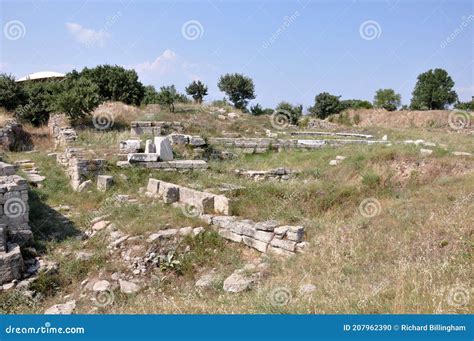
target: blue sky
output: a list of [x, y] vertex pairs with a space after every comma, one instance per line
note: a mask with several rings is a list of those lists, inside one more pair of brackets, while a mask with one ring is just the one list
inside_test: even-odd
[[461, 100], [469, 100], [474, 93], [474, 7], [474, 1], [466, 0], [443, 1], [433, 0], [415, 1], [393, 0], [367, 1], [225, 1], [212, 0], [192, 1], [8, 1], [0, 0], [2, 32], [0, 50], [0, 71], [13, 74], [18, 78], [30, 73], [44, 70], [62, 72], [108, 63], [136, 69], [143, 83], [157, 86], [175, 84], [181, 92], [192, 79], [199, 79], [209, 85], [208, 100], [224, 98], [216, 85], [219, 75], [229, 72], [239, 72], [251, 77], [255, 83], [257, 98], [252, 102], [274, 107], [279, 101], [286, 100], [295, 104], [312, 105], [316, 94], [325, 91], [347, 98], [372, 100], [376, 90], [380, 88], [393, 88], [402, 95], [402, 102], [407, 104], [419, 73], [438, 67], [446, 69], [456, 83], [456, 90]]

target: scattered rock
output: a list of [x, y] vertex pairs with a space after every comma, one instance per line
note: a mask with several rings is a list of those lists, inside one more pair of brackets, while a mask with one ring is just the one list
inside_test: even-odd
[[70, 300], [72, 301], [69, 301], [64, 304], [60, 304], [54, 305], [46, 310], [44, 314], [56, 314], [65, 315], [72, 314], [76, 306], [76, 301], [74, 300]]
[[256, 279], [254, 275], [247, 275], [240, 273], [235, 272], [225, 280], [223, 285], [223, 289], [228, 292], [236, 293], [251, 289], [255, 283]]
[[215, 283], [216, 279], [216, 272], [213, 270], [209, 272], [205, 274], [204, 274], [196, 281], [195, 285], [196, 287], [205, 288], [210, 287]]
[[82, 261], [86, 261], [90, 260], [93, 256], [93, 254], [89, 252], [85, 251], [81, 251], [76, 254], [76, 259]]
[[427, 149], [420, 149], [420, 152], [421, 154], [426, 156], [427, 155], [431, 155], [433, 152], [433, 150]]
[[299, 291], [300, 294], [305, 295], [303, 294], [308, 294], [314, 292], [316, 290], [316, 286], [314, 284], [308, 283], [310, 284], [305, 284], [300, 286]]
[[94, 283], [92, 289], [94, 291], [105, 291], [110, 289], [110, 282], [106, 280], [101, 280]]
[[119, 280], [120, 289], [122, 293], [124, 293], [129, 294], [137, 292], [140, 290], [140, 286], [132, 282], [127, 281], [123, 280]]
[[82, 192], [91, 188], [92, 188], [92, 184], [93, 186], [92, 180], [86, 180], [79, 185], [77, 189], [78, 192]]

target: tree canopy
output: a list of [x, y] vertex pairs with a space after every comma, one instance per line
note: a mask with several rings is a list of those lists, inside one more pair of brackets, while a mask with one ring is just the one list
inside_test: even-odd
[[455, 91], [453, 90], [454, 82], [445, 70], [441, 69], [434, 69], [421, 74], [418, 76], [416, 85], [412, 94], [411, 108], [417, 110], [441, 110], [446, 108], [447, 106], [456, 102], [458, 97]]
[[241, 74], [235, 73], [233, 74], [226, 74], [220, 77], [218, 84], [219, 89], [227, 94], [227, 95], [236, 108], [245, 110], [249, 100], [256, 98], [254, 84], [252, 79]]

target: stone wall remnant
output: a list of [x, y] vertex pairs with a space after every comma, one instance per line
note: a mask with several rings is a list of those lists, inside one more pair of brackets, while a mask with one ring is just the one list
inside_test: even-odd
[[75, 143], [77, 136], [76, 130], [72, 127], [68, 118], [65, 114], [54, 114], [49, 117], [48, 126], [50, 135], [52, 136], [54, 140], [55, 148], [67, 147]]
[[33, 145], [30, 134], [25, 131], [24, 130], [22, 125], [14, 119], [11, 119], [6, 121], [0, 129], [0, 150], [7, 151], [25, 151], [32, 150]]
[[141, 135], [148, 135], [153, 136], [167, 135], [173, 133], [182, 133], [184, 130], [184, 125], [180, 122], [153, 121], [132, 121], [131, 124], [131, 129], [130, 133], [132, 137], [137, 137]]

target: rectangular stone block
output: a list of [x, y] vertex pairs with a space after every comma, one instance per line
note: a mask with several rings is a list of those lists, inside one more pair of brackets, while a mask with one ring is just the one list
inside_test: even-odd
[[8, 283], [16, 279], [20, 279], [24, 268], [24, 264], [19, 245], [14, 244], [10, 244], [8, 252], [0, 252], [0, 284]]
[[159, 189], [160, 181], [156, 179], [150, 178], [147, 187], [147, 192], [153, 193], [154, 194], [158, 194]]
[[97, 189], [100, 191], [106, 191], [110, 189], [113, 183], [113, 177], [108, 175], [99, 175], [97, 178]]
[[138, 153], [140, 149], [141, 145], [140, 140], [126, 140], [124, 141], [120, 141], [119, 146], [121, 152], [124, 153]]
[[214, 207], [215, 213], [219, 214], [228, 215], [230, 210], [229, 207], [229, 199], [223, 195], [215, 195], [214, 198]]
[[286, 238], [289, 240], [295, 241], [296, 242], [300, 242], [303, 240], [304, 232], [304, 227], [302, 226], [288, 226], [288, 230], [286, 234]]
[[243, 243], [263, 253], [264, 253], [267, 251], [268, 243], [251, 238], [247, 236], [242, 236], [242, 239]]
[[180, 189], [177, 185], [161, 181], [160, 182], [158, 192], [159, 196], [162, 198], [165, 203], [173, 203], [179, 201], [180, 197]]
[[210, 214], [214, 213], [214, 195], [206, 192], [202, 192], [191, 189], [184, 187], [180, 187], [180, 197], [179, 201], [183, 203], [191, 205], [195, 207], [202, 213], [206, 214]]
[[283, 249], [289, 251], [294, 252], [295, 250], [296, 242], [289, 240], [279, 239], [275, 238], [271, 241], [271, 245], [275, 247]]
[[158, 153], [151, 153], [147, 154], [143, 153], [132, 153], [128, 155], [128, 162], [132, 163], [141, 162], [155, 162], [159, 160], [160, 154]]
[[234, 223], [235, 225], [236, 218], [232, 216], [214, 216], [212, 219], [212, 224], [218, 226], [219, 228], [230, 229], [230, 228]]
[[226, 229], [219, 229], [218, 234], [222, 237], [229, 240], [240, 243], [241, 241], [242, 243], [242, 236], [241, 236]]
[[269, 221], [260, 222], [255, 225], [255, 226], [257, 230], [270, 231], [274, 231], [274, 229], [278, 226], [278, 222], [277, 222], [273, 220], [267, 220]]
[[166, 137], [158, 136], [154, 138], [155, 149], [156, 147], [156, 152], [159, 156], [159, 160], [162, 161], [169, 161], [173, 160], [173, 152], [171, 144], [168, 138]]

